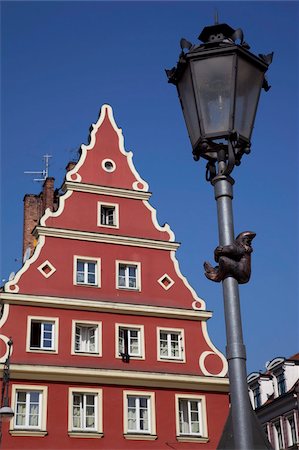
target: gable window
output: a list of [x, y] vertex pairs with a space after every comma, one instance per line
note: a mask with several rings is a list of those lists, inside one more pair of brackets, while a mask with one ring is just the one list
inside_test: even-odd
[[100, 258], [86, 258], [78, 256], [74, 256], [74, 284], [78, 285], [93, 286], [100, 287]]
[[[74, 435], [82, 433], [102, 433], [102, 391], [94, 389], [87, 389], [83, 391], [75, 388], [70, 388], [69, 393], [69, 434]], [[86, 436], [90, 436], [90, 434], [86, 434]]]
[[58, 320], [57, 318], [35, 317], [28, 316], [27, 333], [27, 340], [26, 351], [48, 351], [57, 352], [57, 342]]
[[164, 360], [164, 359], [169, 360], [183, 360], [183, 330], [169, 329], [158, 329], [159, 355], [159, 359]]
[[101, 351], [101, 322], [96, 323], [87, 321], [78, 322], [73, 320], [73, 349], [72, 354], [89, 354], [100, 355]]
[[117, 204], [113, 204], [101, 202], [98, 202], [98, 219], [97, 224], [98, 226], [119, 228], [119, 205]]
[[191, 395], [187, 397], [181, 396], [180, 394], [176, 394], [176, 404], [177, 426], [177, 438], [181, 441], [186, 441], [194, 439], [201, 441], [207, 441], [208, 438], [207, 433], [206, 410], [205, 400], [204, 396]]
[[11, 422], [10, 426], [11, 434], [17, 434], [21, 432], [31, 432], [41, 435], [46, 435], [46, 419], [47, 397], [47, 386], [21, 385], [12, 385], [12, 406], [15, 412], [14, 420]]
[[140, 263], [131, 263], [121, 262], [117, 261], [117, 287], [121, 289], [125, 289], [140, 290]]
[[129, 325], [125, 326], [117, 324], [116, 326], [117, 328], [118, 343], [117, 350], [117, 356], [122, 358], [125, 362], [129, 361], [130, 357], [135, 357], [140, 358], [144, 357], [144, 352], [143, 327], [141, 326], [138, 327]]
[[151, 436], [156, 439], [155, 432], [156, 434], [155, 418], [154, 393], [129, 391], [124, 391], [124, 430], [126, 439], [132, 438], [138, 438], [138, 434], [141, 438], [145, 435]]

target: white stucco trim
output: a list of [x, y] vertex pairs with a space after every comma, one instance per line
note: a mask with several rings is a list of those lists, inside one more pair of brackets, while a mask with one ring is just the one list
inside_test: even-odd
[[116, 235], [101, 233], [58, 228], [42, 227], [36, 227], [34, 232], [35, 236], [47, 236], [61, 238], [71, 239], [112, 244], [131, 246], [160, 249], [163, 250], [177, 250], [180, 244], [179, 243], [145, 238]]
[[12, 380], [39, 380], [39, 382], [46, 381], [63, 381], [77, 383], [92, 383], [101, 384], [135, 386], [160, 387], [184, 389], [189, 389], [197, 391], [201, 390], [215, 392], [228, 392], [229, 386], [229, 380], [225, 377], [221, 378], [213, 376], [190, 375], [186, 374], [154, 372], [127, 370], [103, 369], [99, 367], [94, 368], [82, 367], [58, 366], [44, 365], [12, 364], [10, 366]]
[[46, 220], [50, 217], [56, 217], [60, 216], [64, 209], [65, 205], [65, 201], [72, 195], [73, 191], [67, 191], [67, 192], [60, 196], [59, 199], [59, 206], [57, 210], [56, 211], [52, 211], [48, 208], [46, 209], [44, 214], [41, 218], [40, 221], [40, 225], [43, 227], [47, 226], [46, 225]]
[[7, 282], [4, 286], [4, 291], [7, 292], [18, 293], [19, 291], [19, 287], [17, 284], [22, 274], [27, 271], [27, 270], [31, 264], [37, 260], [40, 254], [41, 250], [44, 245], [45, 241], [45, 237], [44, 236], [40, 236], [38, 240], [38, 242], [34, 252], [32, 256], [27, 260], [25, 262], [21, 269], [17, 272], [13, 280]]
[[62, 189], [66, 190], [70, 190], [78, 192], [82, 192], [100, 195], [112, 196], [132, 199], [141, 200], [148, 200], [152, 195], [150, 192], [136, 191], [128, 189], [107, 186], [95, 185], [84, 183], [77, 183], [68, 181], [63, 184]]
[[[90, 141], [89, 145], [81, 144], [81, 155], [79, 160], [73, 169], [68, 172], [66, 176], [66, 181], [75, 181], [80, 182], [82, 177], [77, 173], [85, 161], [88, 151], [93, 149], [95, 145], [96, 141], [96, 134], [98, 130], [102, 124], [106, 116], [107, 115], [111, 124], [113, 128], [117, 134], [119, 139], [119, 149], [122, 154], [127, 157], [128, 164], [133, 174], [137, 180], [137, 182], [134, 182], [132, 188], [135, 190], [144, 191], [148, 191], [148, 184], [141, 178], [134, 165], [132, 160], [133, 154], [131, 151], [126, 151], [124, 147], [124, 138], [122, 133], [122, 129], [118, 128], [113, 115], [113, 111], [110, 105], [104, 104], [101, 109], [98, 121], [94, 124], [92, 124], [92, 130], [90, 134]], [[77, 179], [75, 180], [72, 179], [72, 175], [77, 175]], [[138, 183], [141, 183], [143, 187], [138, 186]]]
[[105, 301], [57, 297], [42, 296], [25, 294], [0, 293], [0, 298], [7, 303], [25, 306], [33, 306], [49, 307], [61, 309], [70, 309], [94, 311], [99, 311], [119, 314], [142, 315], [156, 317], [175, 318], [179, 319], [200, 321], [207, 320], [212, 317], [212, 312], [204, 310], [200, 311], [195, 311], [191, 309], [187, 309], [152, 305], [132, 304], [126, 303]]
[[[6, 360], [8, 356], [9, 352], [9, 348], [8, 344], [7, 344], [10, 338], [4, 335], [0, 334], [0, 340], [2, 340], [6, 346], [6, 350], [4, 354], [2, 355], [0, 359], [0, 363], [4, 363]], [[13, 344], [11, 347], [11, 355], [13, 351]]]
[[[202, 353], [199, 359], [199, 366], [202, 371], [205, 375], [210, 376], [212, 375], [218, 377], [225, 377], [228, 371], [228, 365], [227, 361], [225, 357], [214, 345], [211, 341], [207, 330], [207, 325], [205, 322], [201, 322], [202, 330], [205, 340], [211, 349], [211, 351], [206, 351]], [[206, 368], [204, 363], [207, 356], [213, 354], [214, 354], [218, 356], [221, 360], [223, 364], [222, 370], [217, 374], [213, 374], [209, 372]]]

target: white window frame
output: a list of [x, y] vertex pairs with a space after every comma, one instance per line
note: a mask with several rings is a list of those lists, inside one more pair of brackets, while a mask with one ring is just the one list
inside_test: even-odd
[[[298, 443], [298, 431], [296, 417], [295, 413], [293, 412], [294, 413], [290, 414], [285, 417], [286, 421], [287, 429], [287, 434], [288, 442], [287, 444], [289, 447], [294, 445]], [[295, 440], [293, 439], [291, 426], [290, 421], [291, 420], [292, 420], [294, 425], [295, 435]]]
[[[180, 441], [192, 442], [193, 441], [203, 442], [207, 442], [208, 440], [207, 415], [206, 410], [206, 400], [205, 396], [198, 395], [176, 394], [175, 397], [176, 419], [176, 432], [177, 440]], [[188, 423], [190, 427], [190, 413], [189, 402], [193, 401], [198, 402], [199, 408], [199, 423], [200, 433], [192, 433], [192, 430], [188, 433], [182, 433], [180, 430], [180, 415], [179, 404], [180, 400], [186, 401], [188, 406]]]
[[[102, 356], [102, 322], [98, 322], [85, 320], [72, 320], [72, 340], [71, 353], [72, 355], [87, 356], [95, 356], [97, 357]], [[77, 326], [88, 327], [95, 327], [95, 351], [93, 352], [85, 350], [76, 350], [76, 330]]]
[[145, 359], [145, 355], [144, 334], [144, 326], [142, 325], [136, 324], [132, 324], [116, 323], [115, 326], [115, 357], [118, 358], [122, 358], [119, 346], [119, 341], [120, 329], [127, 329], [128, 331], [133, 330], [138, 330], [139, 350], [138, 354], [131, 354], [129, 350], [129, 353], [130, 359]]
[[[115, 203], [105, 202], [99, 201], [98, 203], [97, 216], [97, 226], [101, 227], [118, 229], [119, 227], [119, 205]], [[102, 221], [102, 217], [101, 210], [102, 212], [102, 207], [107, 208], [114, 208], [114, 211], [113, 224], [103, 224]]]
[[[47, 434], [47, 410], [48, 388], [47, 386], [33, 385], [13, 384], [12, 387], [11, 397], [12, 401], [11, 404], [12, 408], [15, 412], [14, 419], [10, 421], [10, 433], [13, 435], [38, 435], [43, 436]], [[28, 422], [29, 422], [29, 392], [39, 392], [39, 403], [38, 426], [30, 426]], [[26, 392], [26, 412], [25, 425], [16, 425], [17, 417], [17, 394], [20, 392]]]
[[[184, 329], [175, 328], [161, 327], [157, 327], [157, 358], [159, 361], [178, 362], [185, 362], [185, 344]], [[171, 356], [171, 334], [175, 334], [178, 335], [179, 357]], [[161, 350], [160, 346], [161, 338], [161, 332], [167, 333], [167, 348], [168, 354], [165, 356], [161, 355]]]
[[[58, 338], [59, 320], [57, 317], [35, 316], [27, 316], [27, 326], [26, 349], [27, 352], [48, 353], [58, 353]], [[37, 322], [42, 324], [41, 329], [41, 334], [40, 339], [41, 343], [40, 347], [31, 347], [31, 328], [32, 322]], [[44, 323], [50, 323], [53, 325], [52, 330], [52, 345], [50, 349], [50, 347], [46, 347], [42, 344], [44, 328]]]
[[[77, 286], [90, 287], [96, 287], [100, 288], [101, 286], [101, 259], [99, 258], [84, 256], [74, 255], [73, 268], [73, 284]], [[95, 265], [95, 283], [89, 283], [84, 281], [83, 283], [77, 282], [77, 265], [78, 261], [80, 261], [86, 263], [94, 263]], [[87, 271], [85, 274], [85, 267], [84, 270], [84, 277], [86, 278]]]
[[[124, 431], [124, 437], [127, 439], [156, 439], [156, 426], [155, 403], [155, 393], [146, 391], [136, 391], [124, 390], [123, 393], [123, 407], [124, 405], [123, 417], [124, 421], [123, 425]], [[134, 397], [137, 399], [143, 398], [147, 398], [148, 421], [149, 429], [147, 430], [142, 430], [139, 426], [134, 429], [130, 430], [128, 421], [129, 417], [128, 412], [128, 397]], [[140, 407], [137, 413], [137, 417], [140, 426]], [[136, 404], [139, 405], [139, 400]]]
[[[141, 290], [141, 263], [139, 262], [132, 261], [116, 260], [116, 288], [122, 290], [142, 291]], [[132, 267], [136, 267], [136, 287], [130, 287], [129, 284], [129, 276], [126, 270], [125, 279], [126, 283], [125, 286], [120, 286], [119, 283], [119, 273], [120, 265], [124, 265], [128, 268], [134, 266]]]
[[[69, 388], [68, 411], [68, 433], [70, 437], [103, 437], [103, 422], [102, 399], [102, 389], [98, 389], [88, 388], [82, 389], [82, 387], [73, 387]], [[77, 428], [73, 426], [73, 403], [74, 393], [82, 396], [89, 395], [93, 395], [95, 398], [95, 427], [91, 428], [79, 427]], [[85, 415], [85, 407], [83, 413]]]
[[[279, 450], [282, 448], [284, 448], [284, 436], [282, 423], [280, 417], [272, 422], [273, 426], [274, 442], [274, 444], [275, 450]], [[276, 427], [277, 424], [279, 426], [282, 443], [282, 446], [279, 445], [279, 436], [278, 431]]]

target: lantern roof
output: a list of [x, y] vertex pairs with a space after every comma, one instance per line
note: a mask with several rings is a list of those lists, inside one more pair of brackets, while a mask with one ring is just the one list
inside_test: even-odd
[[233, 28], [226, 24], [213, 24], [215, 25], [205, 27], [202, 31], [198, 37], [198, 39], [204, 43], [209, 42], [217, 42], [221, 41], [226, 38], [231, 38], [235, 32]]

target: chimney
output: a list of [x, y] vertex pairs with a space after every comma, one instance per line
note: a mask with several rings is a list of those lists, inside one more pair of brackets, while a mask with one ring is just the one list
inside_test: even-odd
[[34, 243], [35, 239], [32, 233], [34, 229], [39, 223], [40, 219], [48, 207], [52, 211], [57, 208], [58, 198], [58, 193], [54, 191], [54, 183], [55, 179], [52, 177], [47, 177], [43, 184], [43, 188], [42, 192], [38, 195], [30, 194], [26, 194], [24, 198], [24, 215], [23, 238], [23, 258], [28, 247], [30, 250], [30, 256], [32, 255], [35, 247]]
[[43, 198], [43, 213], [48, 207], [52, 212], [53, 210], [54, 196], [54, 180], [56, 180], [52, 177], [47, 177], [43, 185], [42, 200]]
[[24, 214], [23, 237], [23, 258], [28, 247], [31, 251], [30, 256], [33, 252], [34, 248], [34, 238], [31, 234], [33, 230], [37, 225], [42, 214], [42, 200], [40, 195], [28, 194], [24, 198]]
[[67, 172], [73, 169], [77, 163], [73, 161], [71, 161], [67, 164], [66, 169]]

